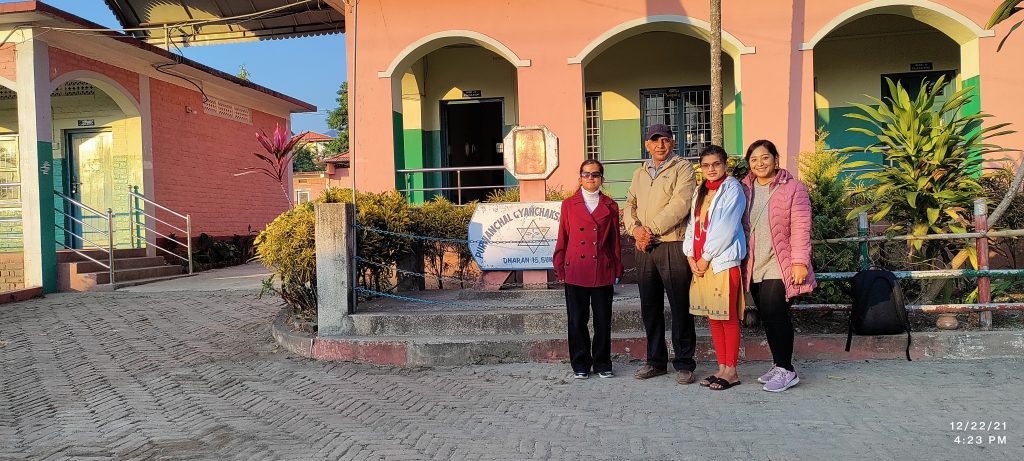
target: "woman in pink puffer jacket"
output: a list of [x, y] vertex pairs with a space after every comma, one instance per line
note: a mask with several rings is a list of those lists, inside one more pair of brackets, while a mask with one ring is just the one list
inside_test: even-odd
[[746, 288], [752, 295], [759, 312], [773, 357], [774, 367], [758, 379], [766, 391], [781, 392], [797, 384], [800, 380], [792, 364], [794, 333], [790, 312], [793, 297], [813, 291], [816, 284], [811, 263], [811, 234], [812, 214], [809, 196], [805, 185], [779, 166], [779, 154], [774, 144], [766, 140], [757, 140], [747, 149], [746, 156], [751, 172], [743, 181], [748, 204], [744, 224], [748, 231], [748, 254], [745, 274]]

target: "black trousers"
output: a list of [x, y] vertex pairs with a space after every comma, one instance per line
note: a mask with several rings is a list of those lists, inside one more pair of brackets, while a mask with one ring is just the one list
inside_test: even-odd
[[[574, 371], [588, 373], [592, 370], [596, 373], [612, 370], [611, 354], [611, 329], [613, 285], [590, 288], [565, 283], [565, 291], [568, 319], [568, 339], [571, 364]], [[588, 325], [591, 306], [594, 314], [594, 336], [592, 345]]]
[[658, 245], [649, 252], [637, 252], [636, 256], [639, 280], [639, 291], [641, 302], [641, 312], [646, 332], [647, 344], [647, 363], [653, 367], [662, 370], [667, 368], [668, 355], [665, 339], [664, 297], [667, 292], [671, 313], [671, 336], [674, 355], [673, 360], [673, 367], [678, 371], [686, 370], [693, 371], [697, 365], [694, 359], [696, 336], [693, 316], [689, 312], [689, 291], [692, 275], [683, 247], [683, 242], [666, 242]]
[[794, 330], [790, 313], [792, 303], [786, 300], [786, 293], [785, 286], [782, 280], [771, 279], [751, 284], [751, 293], [758, 310], [775, 365], [786, 369], [790, 371], [794, 371], [792, 360], [794, 344]]

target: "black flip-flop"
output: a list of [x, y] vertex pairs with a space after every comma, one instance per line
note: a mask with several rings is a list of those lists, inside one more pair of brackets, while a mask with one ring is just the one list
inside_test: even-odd
[[704, 378], [699, 382], [700, 386], [705, 387], [709, 387], [711, 383], [716, 382], [714, 381], [718, 379], [715, 375], [708, 375], [710, 376]]
[[721, 387], [714, 387], [708, 386], [709, 389], [718, 391], [722, 390], [726, 390], [732, 387], [740, 385], [742, 381], [737, 381], [732, 383], [722, 378], [716, 378], [711, 384], [717, 384]]

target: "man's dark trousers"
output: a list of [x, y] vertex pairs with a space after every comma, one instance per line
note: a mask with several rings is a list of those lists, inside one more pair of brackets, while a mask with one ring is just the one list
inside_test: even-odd
[[673, 367], [678, 371], [686, 370], [692, 371], [697, 367], [694, 359], [696, 336], [693, 316], [689, 312], [689, 291], [692, 274], [687, 258], [683, 251], [683, 242], [665, 242], [659, 244], [648, 252], [638, 252], [636, 256], [639, 280], [639, 291], [641, 302], [641, 311], [647, 338], [647, 363], [656, 369], [663, 370], [667, 369], [668, 354], [665, 339], [664, 298], [667, 291], [671, 313], [671, 337], [674, 354]]

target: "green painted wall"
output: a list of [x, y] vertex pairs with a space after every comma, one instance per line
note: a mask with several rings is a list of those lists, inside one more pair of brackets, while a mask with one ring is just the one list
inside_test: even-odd
[[[45, 293], [53, 293], [58, 291], [57, 272], [56, 233], [54, 214], [50, 213], [40, 213], [41, 247], [40, 262], [41, 260], [43, 289]], [[38, 141], [37, 146], [38, 163], [42, 166], [37, 173], [37, 178], [39, 186], [39, 201], [37, 205], [41, 211], [53, 206], [54, 189], [53, 184], [53, 156], [52, 143], [47, 141]]]
[[[404, 138], [402, 113], [393, 110], [393, 134], [394, 156], [395, 170], [406, 169], [405, 145]], [[403, 181], [403, 175], [395, 172], [395, 189], [404, 188]]]
[[[423, 131], [419, 129], [405, 129], [403, 132], [403, 149], [405, 161], [405, 168], [424, 168], [424, 157], [423, 152], [424, 148], [423, 135]], [[398, 175], [400, 188], [405, 189], [417, 189], [424, 188], [424, 174], [408, 174], [406, 175]], [[424, 196], [424, 192], [419, 191], [408, 193], [409, 200], [413, 203], [422, 203]]]

